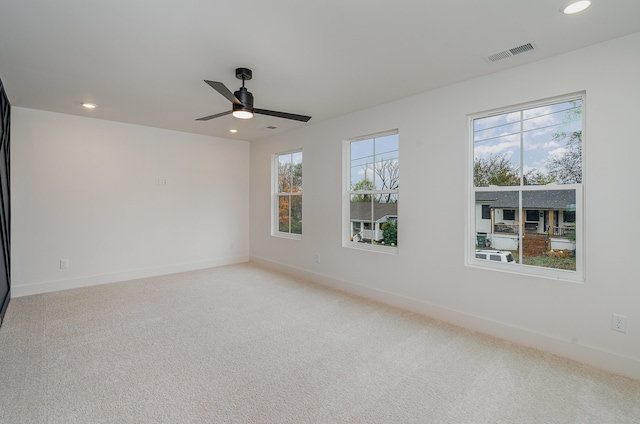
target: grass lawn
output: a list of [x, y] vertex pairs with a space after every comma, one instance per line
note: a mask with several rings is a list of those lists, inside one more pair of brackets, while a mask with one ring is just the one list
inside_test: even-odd
[[[545, 256], [523, 256], [523, 264], [527, 265], [550, 268], [570, 270], [576, 271], [576, 260], [575, 256], [564, 258], [556, 258]], [[518, 251], [511, 251], [516, 261], [519, 261], [518, 255]]]

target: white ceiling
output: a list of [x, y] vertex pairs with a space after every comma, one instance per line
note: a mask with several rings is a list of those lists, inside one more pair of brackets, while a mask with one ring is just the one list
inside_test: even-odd
[[[640, 31], [640, 0], [594, 0], [591, 8], [579, 15], [566, 16], [558, 12], [565, 0], [404, 0], [382, 1], [360, 0], [267, 0], [219, 1], [208, 0], [1, 0], [0, 5], [0, 75], [12, 105], [182, 131], [251, 141], [326, 119], [493, 72], [520, 65]], [[194, 119], [231, 109], [228, 101], [202, 81], [206, 79], [222, 82], [233, 92], [242, 84], [234, 77], [237, 66], [253, 69], [253, 79], [246, 84], [255, 97], [255, 107], [313, 116], [308, 123], [257, 115], [248, 122], [227, 116], [204, 122]], [[490, 64], [483, 57], [533, 41], [537, 49]], [[80, 103], [89, 101], [99, 105], [93, 112], [83, 109]], [[239, 130], [235, 135], [228, 132], [232, 127]]]

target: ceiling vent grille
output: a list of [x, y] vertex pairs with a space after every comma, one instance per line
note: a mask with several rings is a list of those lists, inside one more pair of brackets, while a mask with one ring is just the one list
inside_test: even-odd
[[530, 42], [525, 44], [509, 49], [486, 56], [485, 59], [489, 62], [494, 62], [509, 58], [510, 57], [531, 51], [537, 48], [534, 42]]

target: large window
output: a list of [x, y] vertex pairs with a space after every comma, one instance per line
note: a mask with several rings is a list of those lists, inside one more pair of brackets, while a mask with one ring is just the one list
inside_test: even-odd
[[347, 168], [344, 222], [345, 245], [353, 247], [373, 248], [395, 253], [398, 245], [398, 214], [399, 180], [398, 131], [392, 131], [345, 141], [345, 153]]
[[292, 152], [274, 155], [274, 168], [275, 172], [274, 185], [274, 200], [275, 210], [274, 217], [275, 221], [274, 228], [274, 233], [282, 235], [292, 235], [298, 238], [302, 233], [302, 151]]
[[[470, 117], [470, 127], [472, 148], [471, 233], [469, 237], [471, 248], [468, 256], [470, 264], [520, 271], [526, 273], [580, 281], [583, 277], [583, 245], [582, 241], [583, 215], [583, 175], [584, 95], [576, 95]], [[492, 265], [477, 255], [477, 250], [491, 250], [511, 253], [516, 258], [514, 262]], [[491, 210], [486, 214], [486, 204]]]

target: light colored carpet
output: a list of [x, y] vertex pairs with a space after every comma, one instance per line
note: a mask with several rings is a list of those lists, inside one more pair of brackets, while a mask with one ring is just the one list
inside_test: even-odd
[[640, 382], [438, 322], [431, 319], [328, 289], [250, 264], [245, 264], [13, 299], [0, 332], [0, 423], [489, 423], [559, 423], [640, 423]]

